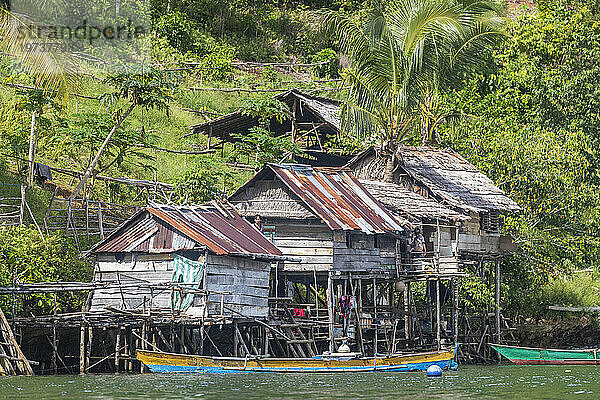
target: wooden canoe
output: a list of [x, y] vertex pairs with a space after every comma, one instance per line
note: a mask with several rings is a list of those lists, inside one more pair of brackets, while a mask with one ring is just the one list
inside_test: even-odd
[[259, 372], [282, 373], [296, 372], [304, 373], [377, 372], [395, 372], [418, 371], [426, 370], [430, 365], [437, 365], [444, 369], [453, 369], [457, 366], [455, 360], [456, 348], [426, 353], [392, 355], [383, 357], [357, 357], [340, 355], [330, 356], [318, 356], [311, 358], [269, 358], [251, 357], [245, 358], [217, 357], [177, 354], [143, 350], [137, 350], [137, 359], [144, 363], [152, 372], [167, 373], [220, 373]]
[[571, 350], [557, 349], [533, 348], [492, 344], [491, 347], [504, 357], [508, 359], [515, 364], [522, 365], [596, 365], [600, 364], [600, 355], [598, 349]]

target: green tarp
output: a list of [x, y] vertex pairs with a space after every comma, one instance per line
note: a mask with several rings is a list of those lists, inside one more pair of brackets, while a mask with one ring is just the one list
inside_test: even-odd
[[[181, 283], [183, 288], [190, 290], [199, 289], [202, 279], [205, 260], [197, 261], [191, 260], [175, 253], [174, 257], [172, 282]], [[170, 307], [176, 310], [183, 311], [187, 310], [191, 305], [194, 298], [194, 293], [188, 293], [182, 294], [180, 290], [175, 289], [171, 301]]]

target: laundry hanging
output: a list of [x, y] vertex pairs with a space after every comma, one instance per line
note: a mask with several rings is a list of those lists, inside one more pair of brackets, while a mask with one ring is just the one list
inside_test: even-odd
[[[174, 255], [172, 282], [181, 284], [182, 289], [193, 290], [199, 289], [202, 279], [203, 272], [205, 264], [205, 257], [202, 257], [197, 261], [192, 260], [177, 254]], [[182, 290], [175, 289], [171, 297], [169, 306], [176, 310], [183, 311], [187, 310], [192, 304], [195, 293], [188, 293], [182, 294]]]

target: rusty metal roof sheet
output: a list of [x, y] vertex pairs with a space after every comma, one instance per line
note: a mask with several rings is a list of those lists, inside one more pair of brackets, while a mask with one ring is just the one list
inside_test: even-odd
[[[342, 168], [313, 167], [308, 165], [292, 164], [269, 164], [250, 181], [236, 192], [232, 197], [233, 198], [239, 193], [253, 180], [264, 176], [264, 169], [270, 169], [306, 206], [310, 210], [333, 230], [359, 230], [370, 234], [392, 232], [399, 232], [403, 230], [398, 218], [394, 216], [379, 203], [360, 183], [353, 175], [349, 169]], [[400, 219], [408, 225], [408, 221]]]
[[182, 206], [151, 204], [142, 212], [137, 214], [109, 236], [94, 246], [90, 251], [91, 253], [112, 252], [139, 252], [164, 253], [201, 248], [205, 247], [214, 253], [220, 255], [245, 255], [254, 256], [258, 258], [275, 259], [283, 255], [281, 251], [265, 238], [259, 230], [244, 219], [230, 205]]

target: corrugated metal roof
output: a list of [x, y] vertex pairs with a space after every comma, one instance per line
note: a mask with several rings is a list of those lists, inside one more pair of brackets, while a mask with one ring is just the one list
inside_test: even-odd
[[94, 253], [109, 252], [139, 252], [162, 253], [195, 249], [205, 247], [219, 255], [251, 255], [259, 257], [270, 258], [282, 256], [281, 251], [274, 246], [259, 230], [244, 219], [230, 205], [190, 206], [181, 206], [150, 204], [143, 213], [138, 213], [125, 224], [108, 237], [94, 246], [90, 252]]
[[264, 167], [272, 170], [277, 177], [317, 216], [321, 218], [331, 230], [359, 230], [370, 234], [402, 231], [403, 228], [395, 217], [378, 202], [360, 183], [353, 175], [349, 169], [339, 168], [314, 167], [296, 164], [269, 164]]

